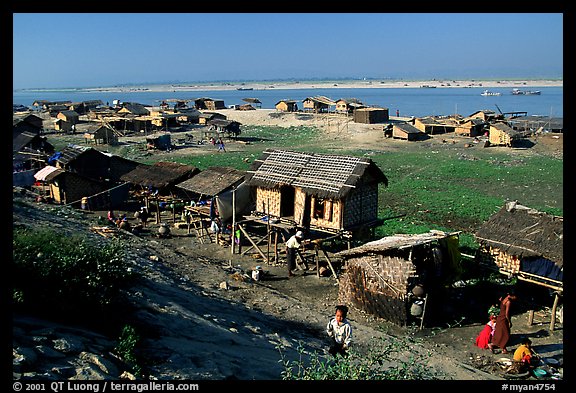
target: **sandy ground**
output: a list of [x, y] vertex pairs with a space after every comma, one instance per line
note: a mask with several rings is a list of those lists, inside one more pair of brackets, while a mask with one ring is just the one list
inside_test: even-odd
[[246, 89], [261, 90], [278, 89], [351, 88], [420, 88], [424, 86], [440, 88], [483, 87], [488, 88], [499, 87], [506, 88], [551, 87], [563, 86], [563, 80], [533, 80], [529, 79], [521, 80], [455, 80], [445, 79], [443, 80], [365, 80], [343, 81], [292, 81], [288, 82], [270, 81], [244, 82], [217, 82], [146, 85], [136, 86], [101, 87], [81, 88], [80, 91], [95, 92], [118, 92], [141, 91], [166, 92], [205, 90], [227, 90]]

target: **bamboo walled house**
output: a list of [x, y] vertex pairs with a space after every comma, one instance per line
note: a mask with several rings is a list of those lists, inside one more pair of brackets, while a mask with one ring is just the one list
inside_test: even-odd
[[344, 274], [340, 277], [338, 299], [340, 303], [353, 305], [364, 311], [382, 318], [401, 326], [406, 325], [418, 317], [422, 326], [429, 297], [433, 304], [443, 296], [436, 296], [443, 284], [455, 276], [459, 271], [460, 255], [458, 249], [459, 240], [458, 232], [450, 233], [433, 230], [427, 233], [413, 235], [399, 234], [382, 238], [348, 250], [341, 251], [335, 255], [343, 258], [344, 266]]
[[[521, 205], [514, 201], [507, 203], [476, 231], [475, 236], [480, 246], [476, 255], [479, 265], [526, 282], [553, 290], [555, 294], [555, 298], [551, 311], [550, 330], [554, 330], [558, 305], [563, 293], [563, 217], [550, 215]], [[529, 313], [529, 324], [532, 323], [534, 310]]]
[[295, 225], [305, 228], [319, 229], [331, 232], [347, 231], [362, 226], [369, 226], [377, 221], [378, 207], [378, 186], [382, 183], [387, 186], [387, 178], [377, 166], [370, 159], [357, 157], [308, 153], [269, 149], [264, 152], [262, 157], [254, 162], [246, 177], [247, 184], [255, 188], [256, 212], [263, 215], [291, 220]]
[[559, 291], [563, 290], [563, 217], [553, 216], [521, 205], [516, 202], [508, 202], [476, 231], [475, 236], [480, 245], [476, 258], [483, 265], [509, 275], [514, 275], [523, 280], [536, 283]]

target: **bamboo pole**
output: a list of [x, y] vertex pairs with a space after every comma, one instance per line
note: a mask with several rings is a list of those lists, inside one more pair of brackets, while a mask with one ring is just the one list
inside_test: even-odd
[[551, 319], [549, 329], [550, 331], [554, 331], [555, 327], [556, 316], [556, 312], [559, 300], [559, 295], [560, 294], [556, 293], [551, 313]]
[[236, 224], [235, 216], [236, 217], [235, 199], [236, 187], [233, 187], [232, 192], [232, 231], [231, 254], [233, 255], [235, 251], [236, 232], [235, 228]]
[[268, 261], [268, 260], [262, 251], [252, 239], [250, 236], [242, 226], [239, 226], [239, 227], [242, 232], [246, 237], [253, 245], [258, 252], [267, 263]]

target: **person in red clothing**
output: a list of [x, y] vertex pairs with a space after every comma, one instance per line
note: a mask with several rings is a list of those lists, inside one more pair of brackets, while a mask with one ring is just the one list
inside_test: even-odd
[[517, 299], [515, 294], [509, 292], [506, 296], [500, 299], [500, 312], [496, 319], [496, 326], [492, 341], [492, 346], [495, 347], [501, 348], [503, 354], [508, 354], [507, 346], [510, 336], [511, 326], [512, 326], [510, 310], [512, 305]]
[[496, 323], [496, 316], [492, 315], [490, 317], [490, 321], [485, 325], [483, 329], [476, 338], [475, 343], [476, 346], [483, 349], [492, 349], [492, 343], [491, 343], [493, 335], [495, 331]]

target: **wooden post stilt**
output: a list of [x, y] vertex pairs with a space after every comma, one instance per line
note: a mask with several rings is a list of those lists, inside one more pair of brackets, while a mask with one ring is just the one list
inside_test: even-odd
[[527, 322], [528, 326], [532, 326], [533, 325], [534, 315], [534, 310], [529, 310], [528, 316], [528, 320]]
[[560, 294], [556, 293], [553, 305], [551, 312], [551, 319], [549, 329], [550, 331], [554, 331], [555, 327], [556, 316], [556, 312], [559, 300], [559, 295]]

